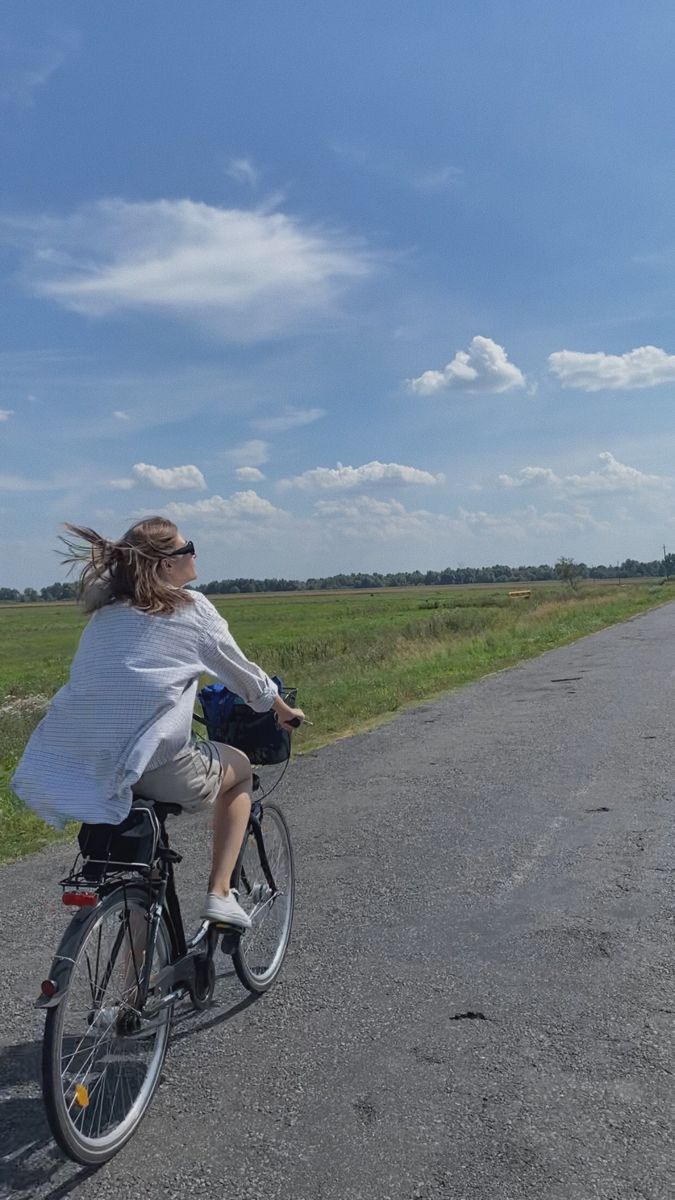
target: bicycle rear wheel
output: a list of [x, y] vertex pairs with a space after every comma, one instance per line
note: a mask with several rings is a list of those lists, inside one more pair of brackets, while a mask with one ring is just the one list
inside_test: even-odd
[[273, 803], [264, 804], [261, 827], [265, 853], [274, 885], [273, 891], [266, 874], [262, 856], [253, 830], [249, 828], [243, 852], [235, 870], [233, 885], [239, 891], [239, 902], [252, 919], [252, 927], [241, 936], [233, 955], [235, 969], [242, 984], [252, 992], [260, 994], [269, 988], [281, 970], [291, 934], [294, 903], [294, 865], [289, 830], [281, 810]]
[[[151, 1018], [142, 1017], [136, 1008], [138, 983], [144, 958], [149, 915], [149, 896], [141, 886], [112, 891], [86, 918], [75, 917], [59, 948], [59, 958], [69, 958], [73, 964], [62, 1001], [47, 1011], [43, 1048], [43, 1093], [50, 1127], [59, 1146], [73, 1160], [88, 1165], [99, 1165], [115, 1155], [130, 1138], [143, 1117], [157, 1087], [168, 1044], [172, 1012], [168, 1005]], [[150, 978], [172, 960], [172, 944], [164, 913], [158, 930]]]

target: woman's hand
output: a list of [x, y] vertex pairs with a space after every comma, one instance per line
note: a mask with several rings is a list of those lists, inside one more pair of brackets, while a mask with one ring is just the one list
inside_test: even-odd
[[289, 708], [289, 716], [285, 719], [277, 715], [277, 720], [280, 726], [290, 732], [295, 728], [302, 724], [305, 719], [305, 714], [300, 708]]
[[272, 706], [276, 716], [277, 721], [280, 727], [290, 732], [305, 720], [305, 713], [299, 708], [292, 708], [279, 696], [277, 696]]

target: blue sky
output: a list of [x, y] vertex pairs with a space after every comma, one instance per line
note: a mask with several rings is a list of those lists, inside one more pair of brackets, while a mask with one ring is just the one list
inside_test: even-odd
[[672, 62], [675, 10], [670, 3], [488, 1], [249, 2], [118, 3], [5, 1], [0, 14], [0, 304], [0, 499], [5, 549], [2, 585], [40, 586], [64, 575], [53, 550], [63, 520], [89, 524], [114, 537], [145, 512], [167, 512], [197, 544], [201, 580], [239, 575], [304, 577], [334, 572], [553, 561], [563, 553], [590, 562], [653, 557], [675, 547], [673, 397], [675, 390], [675, 190]]

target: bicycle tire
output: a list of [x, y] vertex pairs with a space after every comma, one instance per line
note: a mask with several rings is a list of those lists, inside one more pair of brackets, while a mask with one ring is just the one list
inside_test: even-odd
[[[68, 926], [57, 952], [57, 960], [71, 959], [71, 966], [59, 1004], [47, 1010], [42, 1053], [42, 1090], [49, 1126], [58, 1145], [71, 1160], [93, 1167], [110, 1160], [132, 1137], [149, 1106], [158, 1085], [168, 1045], [173, 1006], [162, 1009], [148, 1029], [151, 1053], [142, 1080], [137, 1070], [138, 1089], [134, 1097], [134, 1070], [123, 1083], [123, 1058], [134, 1060], [133, 1047], [143, 1046], [142, 1024], [129, 1006], [138, 976], [135, 949], [141, 937], [129, 932], [135, 923], [144, 936], [151, 898], [144, 887], [133, 885], [110, 892], [95, 909], [79, 913]], [[163, 912], [157, 935], [153, 968], [155, 972], [173, 958], [173, 940], [167, 914]], [[83, 1035], [74, 1047], [69, 1027], [78, 1025]], [[127, 1104], [128, 1110], [119, 1122], [115, 1118], [115, 1110]], [[111, 1075], [116, 1053], [120, 1061], [116, 1079]], [[104, 1121], [111, 1087], [111, 1116]], [[93, 1129], [98, 1114], [98, 1129]]]
[[[255, 835], [250, 827], [233, 877], [233, 887], [237, 889], [240, 903], [252, 918], [253, 924], [251, 929], [242, 934], [232, 955], [234, 967], [241, 982], [252, 993], [263, 994], [277, 978], [283, 964], [290, 938], [293, 918], [295, 886], [293, 852], [287, 823], [280, 809], [273, 803], [264, 804], [261, 826], [263, 839], [277, 893], [272, 897], [265, 875]], [[276, 909], [277, 923], [269, 920]]]

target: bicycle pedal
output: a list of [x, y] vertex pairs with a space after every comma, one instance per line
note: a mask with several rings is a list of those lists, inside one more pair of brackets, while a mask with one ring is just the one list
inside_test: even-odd
[[244, 931], [232, 926], [227, 927], [223, 927], [221, 946], [222, 953], [230, 957], [238, 947], [241, 936]]

